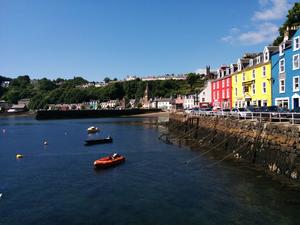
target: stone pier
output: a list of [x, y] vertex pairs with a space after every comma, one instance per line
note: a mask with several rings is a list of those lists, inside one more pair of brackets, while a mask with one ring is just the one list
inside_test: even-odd
[[211, 116], [188, 117], [183, 114], [171, 114], [169, 121], [169, 131], [185, 133], [207, 149], [211, 146], [218, 145], [218, 147], [214, 152], [222, 157], [226, 155], [233, 159], [241, 160], [245, 160], [261, 167], [275, 175], [284, 175], [292, 179], [300, 181], [300, 133], [299, 126], [287, 123], [261, 122], [254, 120], [239, 120], [235, 118], [230, 118]]

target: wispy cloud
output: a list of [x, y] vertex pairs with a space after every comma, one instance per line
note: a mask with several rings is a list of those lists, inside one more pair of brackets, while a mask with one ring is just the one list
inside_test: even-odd
[[[289, 4], [287, 0], [270, 0], [271, 6], [271, 8], [264, 8], [263, 10], [254, 12], [254, 14], [252, 18], [252, 20], [256, 21], [257, 20], [261, 20], [266, 21], [275, 20], [283, 18], [286, 14], [291, 5]], [[269, 6], [268, 1], [263, 0], [259, 0], [259, 4], [263, 6]]]
[[285, 0], [258, 0], [258, 3], [261, 8], [261, 11], [255, 11], [251, 19], [252, 23], [247, 29], [245, 27], [240, 29], [235, 27], [230, 29], [228, 35], [221, 37], [221, 41], [235, 45], [253, 45], [263, 43], [270, 43], [275, 39], [278, 34], [278, 26], [271, 22], [270, 21], [276, 20], [284, 18], [288, 10], [292, 6]]

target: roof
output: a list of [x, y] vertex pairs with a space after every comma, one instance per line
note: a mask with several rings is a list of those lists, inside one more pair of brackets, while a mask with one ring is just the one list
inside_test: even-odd
[[11, 109], [23, 109], [27, 106], [24, 104], [16, 104], [12, 106]]

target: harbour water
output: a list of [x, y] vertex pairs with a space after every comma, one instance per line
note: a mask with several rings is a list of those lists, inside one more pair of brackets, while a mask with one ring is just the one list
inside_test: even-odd
[[[187, 164], [185, 162], [200, 155], [202, 151], [193, 151], [186, 147], [167, 144], [159, 140], [160, 132], [158, 127], [150, 124], [156, 119], [136, 118], [118, 118], [71, 120], [37, 121], [31, 118], [0, 118], [0, 194], [0, 225], [64, 225], [68, 224], [77, 225], [179, 225], [242, 224], [240, 225], [273, 224], [291, 225], [300, 224], [300, 192], [273, 180], [263, 173], [241, 165], [234, 165], [224, 162], [213, 167], [208, 166], [216, 161], [207, 157], [201, 157]], [[113, 168], [95, 171], [93, 167], [93, 161], [101, 157], [116, 152], [127, 158], [125, 163]], [[101, 131], [93, 136], [100, 137], [112, 136], [115, 141], [111, 144], [88, 146], [82, 144], [88, 136], [86, 129], [92, 125], [100, 127]], [[24, 158], [16, 159], [16, 154], [23, 154]], [[45, 146], [43, 142], [46, 137], [49, 144]]]

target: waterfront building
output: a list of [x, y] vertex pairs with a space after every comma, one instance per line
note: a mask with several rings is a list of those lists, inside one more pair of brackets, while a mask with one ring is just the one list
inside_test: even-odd
[[230, 66], [222, 65], [218, 71], [217, 74], [217, 79], [216, 79], [211, 82], [212, 98], [212, 106], [216, 108], [219, 108], [228, 109], [232, 107], [232, 103], [231, 78]]
[[265, 47], [263, 52], [259, 53], [246, 53], [242, 58], [238, 60], [237, 65], [237, 71], [232, 74], [232, 91], [233, 107], [244, 107], [255, 106], [253, 107], [272, 106], [272, 93], [271, 68], [271, 64], [270, 55], [279, 48], [278, 47], [272, 46]]
[[204, 89], [198, 94], [198, 98], [199, 106], [200, 108], [207, 107], [211, 106], [212, 100], [212, 96], [211, 89], [212, 85], [210, 80], [206, 81], [206, 82], [204, 86]]
[[[294, 27], [287, 30], [283, 42], [279, 46], [279, 50], [275, 52], [271, 57], [272, 63], [272, 73], [273, 87], [272, 92], [274, 105], [287, 108], [291, 110], [296, 108], [300, 106], [300, 90], [299, 86], [300, 68], [300, 62], [299, 58], [300, 50], [300, 31], [299, 27]], [[289, 39], [289, 34], [291, 34], [291, 39]]]
[[165, 110], [171, 110], [172, 108], [172, 98], [160, 98], [156, 99], [153, 99], [155, 100], [151, 102], [151, 108], [155, 108]]
[[184, 95], [183, 102], [183, 107], [184, 109], [188, 109], [193, 108], [198, 106], [199, 105], [195, 104], [195, 95], [186, 95], [185, 97]]

